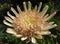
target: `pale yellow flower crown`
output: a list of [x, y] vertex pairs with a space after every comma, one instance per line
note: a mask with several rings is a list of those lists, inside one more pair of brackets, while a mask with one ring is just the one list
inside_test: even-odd
[[[21, 9], [19, 8], [19, 6], [17, 6], [17, 9], [19, 13], [17, 13], [13, 7], [11, 7], [11, 10], [15, 14], [15, 16], [13, 16], [8, 11], [7, 14], [9, 17], [5, 17], [6, 20], [3, 21], [5, 25], [5, 24], [11, 27], [13, 27], [13, 28], [7, 28], [6, 32], [12, 34], [17, 37], [21, 38], [22, 41], [27, 39], [33, 43], [36, 43], [36, 41], [35, 38], [37, 38], [37, 39], [42, 39], [42, 35], [48, 35], [52, 33], [48, 30], [55, 27], [58, 25], [54, 24], [54, 22], [48, 22], [48, 20], [50, 20], [56, 14], [56, 12], [53, 12], [52, 14], [49, 15], [49, 14], [46, 14], [47, 11], [48, 9], [48, 5], [45, 6], [44, 8], [42, 9], [42, 11], [39, 10], [41, 9], [41, 6], [42, 6], [42, 2], [40, 2], [39, 7], [35, 6], [35, 8], [34, 9], [31, 9], [31, 4], [30, 1], [28, 2], [28, 10], [26, 6], [26, 3], [25, 2], [23, 2], [23, 6], [24, 6], [24, 11], [21, 11]], [[15, 16], [17, 16], [15, 17]], [[9, 21], [7, 22], [7, 21]], [[40, 12], [39, 11], [40, 11]], [[10, 23], [9, 23], [10, 22]]]

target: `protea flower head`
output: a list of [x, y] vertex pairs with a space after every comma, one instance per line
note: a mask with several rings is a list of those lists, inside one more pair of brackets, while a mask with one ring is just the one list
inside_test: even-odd
[[[42, 10], [42, 11], [39, 10], [41, 9], [42, 3], [41, 1], [39, 7], [35, 6], [35, 8], [34, 9], [31, 9], [31, 5], [33, 5], [30, 3], [30, 1], [28, 2], [28, 10], [26, 6], [26, 3], [25, 2], [23, 2], [23, 6], [24, 6], [24, 11], [21, 11], [21, 9], [19, 8], [19, 6], [17, 6], [17, 9], [19, 13], [17, 13], [13, 7], [11, 7], [11, 10], [15, 14], [15, 16], [13, 16], [8, 11], [7, 14], [9, 17], [5, 17], [6, 20], [3, 21], [4, 23], [5, 24], [11, 27], [13, 27], [13, 28], [7, 28], [6, 32], [14, 35], [14, 36], [21, 38], [22, 41], [27, 39], [33, 43], [36, 43], [36, 40], [35, 40], [36, 37], [37, 39], [42, 39], [43, 37], [42, 35], [48, 35], [52, 33], [48, 30], [55, 27], [58, 25], [54, 24], [54, 22], [48, 22], [48, 20], [50, 20], [56, 14], [56, 12], [54, 12], [53, 13], [49, 15], [49, 14], [46, 14], [47, 11], [48, 9], [48, 5], [46, 5]], [[9, 21], [7, 22], [7, 21]], [[40, 12], [39, 12], [40, 11]], [[10, 22], [10, 23], [9, 23]]]

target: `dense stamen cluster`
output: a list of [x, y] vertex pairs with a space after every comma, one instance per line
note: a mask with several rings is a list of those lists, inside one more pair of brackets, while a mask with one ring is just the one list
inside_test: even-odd
[[[21, 9], [19, 8], [19, 6], [17, 6], [17, 8], [19, 13], [16, 12], [15, 9], [11, 7], [11, 11], [16, 15], [16, 17], [12, 16], [8, 11], [7, 14], [9, 17], [5, 17], [6, 20], [3, 21], [5, 25], [5, 24], [11, 27], [13, 27], [13, 28], [7, 28], [6, 32], [15, 35], [16, 37], [20, 37], [21, 38], [21, 40], [25, 40], [28, 39], [33, 42], [32, 43], [36, 43], [36, 41], [35, 38], [41, 39], [42, 38], [42, 35], [48, 35], [52, 33], [48, 30], [57, 26], [56, 24], [54, 24], [54, 22], [48, 22], [48, 20], [50, 20], [56, 14], [56, 12], [53, 13], [49, 16], [49, 14], [46, 14], [47, 11], [48, 9], [48, 6], [46, 5], [42, 10], [41, 12], [39, 12], [41, 8], [42, 5], [42, 1], [37, 9], [37, 6], [35, 6], [35, 8], [33, 10], [31, 10], [31, 3], [30, 2], [28, 2], [28, 9], [27, 10], [26, 3], [25, 2], [23, 2], [23, 5], [24, 5], [24, 11], [21, 11]], [[9, 21], [10, 23], [6, 22]], [[9, 18], [9, 17], [11, 17]], [[6, 20], [8, 20], [6, 21]], [[11, 24], [10, 24], [11, 23]]]

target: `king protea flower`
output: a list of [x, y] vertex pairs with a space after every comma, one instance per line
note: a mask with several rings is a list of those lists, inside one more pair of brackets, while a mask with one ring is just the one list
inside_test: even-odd
[[[28, 2], [28, 10], [26, 6], [26, 3], [25, 2], [23, 2], [23, 6], [24, 6], [24, 11], [21, 11], [21, 9], [19, 8], [19, 6], [17, 6], [17, 9], [19, 13], [17, 13], [13, 7], [11, 7], [11, 10], [15, 14], [15, 16], [13, 16], [8, 11], [7, 14], [9, 17], [5, 17], [6, 20], [3, 21], [4, 22], [4, 24], [8, 25], [9, 26], [14, 28], [7, 28], [7, 30], [6, 31], [7, 33], [13, 34], [15, 36], [19, 38], [21, 38], [22, 41], [27, 39], [33, 43], [36, 43], [36, 39], [35, 38], [37, 38], [37, 39], [42, 39], [43, 37], [42, 35], [48, 35], [52, 33], [48, 30], [55, 27], [58, 25], [54, 24], [54, 22], [48, 22], [48, 20], [50, 20], [56, 14], [56, 12], [54, 12], [53, 13], [49, 15], [49, 14], [46, 14], [47, 10], [48, 10], [48, 5], [46, 5], [42, 10], [42, 11], [39, 10], [41, 9], [42, 3], [41, 1], [39, 7], [37, 7], [36, 5], [34, 9], [31, 9], [31, 4], [30, 1]], [[7, 22], [7, 21], [9, 21]], [[39, 11], [40, 11], [40, 12]], [[9, 23], [10, 22], [10, 23]]]

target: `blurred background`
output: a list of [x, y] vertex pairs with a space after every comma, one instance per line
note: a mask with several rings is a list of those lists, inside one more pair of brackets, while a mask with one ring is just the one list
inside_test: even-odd
[[[39, 3], [42, 2], [43, 3], [42, 8], [46, 5], [48, 5], [49, 6], [48, 13], [52, 13], [53, 11], [57, 11], [57, 14], [49, 21], [54, 21], [58, 26], [55, 28], [48, 31], [52, 31], [51, 32], [53, 35], [44, 36], [44, 38], [40, 40], [37, 39], [38, 44], [60, 44], [59, 41], [60, 43], [60, 0], [4, 0], [0, 0], [0, 44], [33, 44], [31, 42], [27, 43], [27, 40], [22, 42], [21, 40], [15, 37], [10, 34], [6, 33], [6, 28], [9, 27], [3, 24], [4, 16], [7, 16], [7, 11], [10, 11], [12, 15], [13, 15], [13, 14], [10, 9], [12, 7], [13, 7], [17, 10], [16, 6], [19, 5], [22, 11], [24, 10], [23, 7], [23, 2], [27, 2], [30, 1], [32, 4], [32, 8], [36, 7], [35, 6], [35, 5], [39, 6]], [[56, 36], [58, 37], [55, 37]]]

